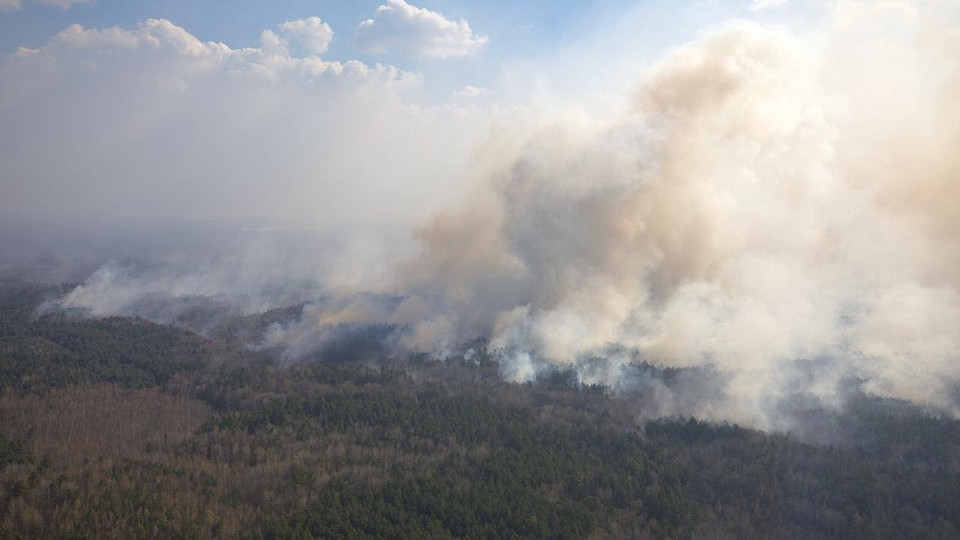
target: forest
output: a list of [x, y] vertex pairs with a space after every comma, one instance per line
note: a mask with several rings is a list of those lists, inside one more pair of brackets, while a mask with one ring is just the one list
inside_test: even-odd
[[923, 539], [960, 538], [960, 422], [901, 402], [864, 395], [852, 396], [841, 412], [812, 411], [842, 435], [820, 442], [792, 433], [770, 433], [692, 418], [652, 418], [643, 412], [644, 397], [578, 384], [576, 377], [559, 370], [524, 385], [504, 382], [492, 357], [353, 359], [343, 347], [298, 363], [283, 362], [269, 351], [253, 351], [234, 338], [255, 321], [240, 319], [212, 337], [138, 318], [85, 318], [62, 312], [41, 313], [37, 308], [67, 287], [10, 282], [0, 286], [0, 538], [686, 538]]

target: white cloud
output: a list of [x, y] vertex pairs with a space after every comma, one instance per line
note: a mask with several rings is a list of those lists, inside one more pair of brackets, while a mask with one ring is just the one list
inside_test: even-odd
[[12, 10], [16, 10], [20, 9], [22, 4], [20, 0], [0, 0], [0, 11]]
[[278, 27], [282, 34], [297, 45], [312, 54], [320, 54], [326, 52], [333, 38], [334, 33], [330, 26], [317, 17], [308, 17], [310, 18], [284, 22]]
[[0, 61], [0, 216], [54, 218], [232, 219], [279, 221], [326, 227], [372, 223], [408, 223], [452, 198], [469, 154], [476, 121], [453, 110], [410, 106], [402, 97], [420, 91], [420, 77], [389, 66], [291, 56], [279, 34], [265, 30], [260, 47], [238, 49], [219, 43], [204, 41], [166, 20], [151, 19], [133, 28], [90, 29], [74, 24], [37, 49], [22, 48]]
[[386, 4], [379, 6], [373, 18], [362, 21], [356, 30], [357, 41], [361, 48], [371, 54], [395, 53], [422, 58], [447, 58], [467, 56], [475, 53], [485, 46], [488, 40], [486, 36], [476, 36], [465, 19], [453, 21], [436, 12], [413, 6], [401, 0], [388, 0]]
[[271, 30], [264, 30], [261, 34], [260, 42], [261, 44], [261, 50], [265, 55], [273, 57], [276, 56], [289, 56], [288, 43], [276, 33]]

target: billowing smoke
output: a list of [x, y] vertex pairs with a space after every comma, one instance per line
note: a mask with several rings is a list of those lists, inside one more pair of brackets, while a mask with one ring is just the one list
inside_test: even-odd
[[643, 75], [626, 112], [610, 120], [575, 112], [525, 126], [509, 125], [493, 131], [475, 153], [474, 186], [462, 207], [433, 215], [414, 233], [421, 248], [397, 266], [392, 278], [375, 284], [393, 300], [358, 294], [367, 284], [356, 282], [353, 293], [306, 305], [299, 322], [274, 326], [265, 339], [271, 345], [288, 344], [297, 355], [316, 347], [334, 324], [396, 324], [395, 346], [442, 356], [479, 337], [501, 360], [505, 377], [522, 382], [551, 367], [572, 368], [585, 381], [620, 387], [638, 361], [666, 367], [707, 369], [724, 375], [724, 397], [699, 413], [776, 428], [779, 402], [799, 394], [833, 405], [850, 385], [879, 396], [908, 399], [927, 406], [960, 413], [960, 213], [960, 28], [956, 1], [832, 1], [822, 26], [803, 34], [746, 22], [726, 25], [667, 55]]
[[[629, 112], [611, 122], [569, 117], [522, 134], [494, 134], [479, 155], [487, 181], [461, 210], [439, 214], [417, 232], [424, 251], [401, 269], [400, 288], [428, 307], [406, 341], [412, 348], [438, 352], [475, 336], [489, 336], [489, 346], [505, 354], [505, 374], [519, 381], [532, 377], [542, 365], [584, 366], [583, 360], [620, 346], [634, 351], [647, 362], [669, 366], [709, 366], [731, 375], [728, 406], [718, 414], [768, 423], [764, 409], [785, 392], [803, 391], [831, 401], [851, 377], [860, 380], [864, 391], [957, 410], [956, 384], [960, 375], [960, 222], [954, 207], [960, 200], [960, 86], [957, 72], [960, 40], [954, 17], [937, 18], [954, 5], [842, 3], [835, 7], [829, 27], [801, 39], [780, 30], [742, 23], [730, 25], [668, 55], [644, 77]], [[796, 360], [817, 361], [816, 375], [797, 389]]]

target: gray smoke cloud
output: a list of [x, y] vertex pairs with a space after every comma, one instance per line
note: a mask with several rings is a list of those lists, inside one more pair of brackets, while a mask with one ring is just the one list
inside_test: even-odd
[[[474, 152], [474, 185], [463, 206], [433, 215], [414, 233], [420, 247], [388, 276], [339, 287], [335, 300], [307, 304], [299, 321], [271, 328], [264, 345], [288, 347], [294, 356], [316, 348], [338, 324], [389, 324], [404, 328], [396, 346], [443, 356], [479, 336], [501, 360], [506, 378], [523, 382], [550, 368], [573, 368], [584, 382], [619, 388], [638, 385], [663, 394], [660, 411], [666, 414], [695, 412], [707, 418], [733, 420], [761, 427], [784, 428], [777, 405], [796, 393], [838, 406], [849, 384], [878, 396], [904, 399], [960, 414], [960, 219], [955, 209], [960, 197], [960, 32], [955, 1], [840, 1], [827, 4], [824, 24], [805, 35], [745, 22], [730, 23], [665, 56], [643, 76], [627, 111], [609, 120], [572, 112], [547, 121], [503, 124]], [[723, 397], [705, 402], [672, 394], [634, 371], [639, 361], [666, 367], [705, 369], [723, 375]], [[71, 296], [78, 304], [94, 306], [98, 300], [82, 300], [90, 285]], [[388, 294], [391, 301], [357, 293], [365, 289]]]
[[[960, 198], [958, 44], [955, 3], [894, 3], [839, 2], [832, 10], [828, 26], [807, 37], [745, 23], [732, 24], [676, 51], [652, 68], [636, 92], [633, 109], [611, 122], [569, 118], [519, 134], [493, 136], [480, 156], [488, 179], [462, 210], [439, 214], [417, 232], [424, 251], [402, 269], [401, 286], [434, 304], [425, 320], [415, 324], [407, 345], [422, 350], [445, 350], [455, 343], [481, 334], [506, 356], [505, 375], [519, 381], [530, 379], [543, 365], [582, 367], [584, 360], [614, 346], [629, 348], [651, 363], [677, 367], [708, 366], [730, 375], [726, 403], [713, 414], [761, 425], [777, 423], [771, 406], [785, 393], [801, 391], [835, 403], [845, 380], [856, 377], [866, 392], [958, 411], [956, 389], [960, 368], [960, 298], [958, 294], [960, 222], [954, 209]], [[808, 381], [798, 383], [794, 361], [826, 359]], [[619, 371], [614, 368], [599, 381], [615, 384]]]

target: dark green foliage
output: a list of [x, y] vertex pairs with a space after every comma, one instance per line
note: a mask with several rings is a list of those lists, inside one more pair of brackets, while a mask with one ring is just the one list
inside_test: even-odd
[[41, 321], [35, 324], [34, 328], [37, 335], [61, 346], [74, 356], [72, 364], [78, 369], [87, 372], [77, 375], [94, 382], [106, 382], [119, 384], [128, 387], [147, 387], [165, 384], [174, 374], [185, 371], [194, 371], [202, 367], [206, 355], [203, 340], [185, 331], [163, 326], [142, 319], [108, 318], [96, 320]]
[[407, 376], [403, 371], [392, 369], [374, 369], [369, 367], [321, 363], [317, 362], [309, 365], [309, 371], [313, 379], [317, 382], [334, 386], [349, 382], [359, 386], [371, 384], [393, 384], [405, 380]]
[[113, 383], [132, 388], [162, 385], [177, 373], [197, 370], [205, 364], [209, 356], [205, 340], [191, 333], [137, 318], [78, 319], [57, 315], [39, 316], [39, 308], [56, 288], [29, 287], [22, 290], [4, 291], [0, 305], [0, 388], [30, 390], [84, 383]]
[[26, 390], [86, 383], [113, 383], [132, 388], [162, 385], [177, 373], [196, 370], [203, 366], [208, 355], [201, 339], [184, 331], [162, 326], [140, 319], [111, 318], [100, 320], [42, 320], [31, 325], [28, 335], [0, 337], [0, 387]]
[[[423, 358], [403, 359], [403, 369], [370, 366], [371, 349], [362, 351], [366, 364], [319, 362], [280, 367], [262, 355], [232, 351], [228, 361], [210, 361], [220, 345], [190, 333], [136, 319], [81, 320], [62, 317], [34, 317], [45, 290], [33, 289], [0, 300], [0, 382], [5, 402], [60, 386], [114, 384], [129, 388], [155, 386], [156, 395], [188, 397], [204, 411], [173, 441], [160, 434], [152, 444], [111, 456], [84, 454], [69, 463], [52, 460], [25, 427], [21, 440], [0, 434], [0, 538], [568, 538], [841, 539], [960, 538], [960, 423], [893, 401], [854, 396], [843, 413], [810, 412], [842, 436], [835, 446], [806, 444], [789, 435], [763, 433], [734, 425], [709, 423], [690, 418], [638, 423], [644, 412], [630, 396], [611, 396], [594, 387], [582, 387], [568, 370], [547, 373], [535, 384], [519, 386], [499, 381], [496, 365], [480, 351], [436, 363]], [[16, 423], [4, 416], [26, 404], [0, 411], [0, 432]], [[117, 399], [136, 392], [104, 386]], [[709, 375], [664, 372], [677, 380]]]
[[[371, 538], [544, 538], [571, 539], [584, 538], [595, 525], [590, 512], [573, 503], [547, 501], [535, 490], [525, 490], [519, 486], [483, 484], [466, 489], [459, 488], [442, 475], [434, 474], [415, 476], [397, 473], [383, 487], [354, 489], [343, 481], [332, 481], [325, 486], [313, 507], [296, 513], [288, 518], [268, 521], [263, 529], [249, 536], [253, 538], [343, 538], [348, 537]], [[508, 499], [504, 497], [504, 490], [515, 490]]]
[[[428, 386], [412, 397], [380, 392], [332, 393], [310, 399], [267, 400], [250, 412], [219, 415], [200, 430], [208, 436], [230, 441], [234, 434], [259, 440], [273, 440], [288, 427], [302, 426], [305, 421], [314, 433], [353, 433], [367, 444], [389, 447], [402, 454], [415, 455], [420, 440], [452, 445], [465, 451], [485, 446], [485, 455], [461, 459], [452, 451], [429, 467], [396, 467], [386, 471], [385, 484], [330, 482], [320, 487], [315, 503], [291, 515], [269, 520], [260, 532], [265, 538], [307, 537], [458, 538], [520, 537], [539, 538], [582, 538], [607, 521], [613, 511], [625, 512], [661, 534], [689, 535], [694, 523], [695, 505], [684, 493], [679, 472], [661, 464], [653, 466], [652, 448], [636, 434], [582, 427], [546, 424], [536, 421], [528, 411], [496, 404], [489, 396], [474, 394], [450, 394], [435, 386]], [[302, 469], [294, 475], [300, 483], [313, 484]]]
[[48, 286], [22, 283], [10, 281], [0, 281], [0, 336], [8, 337], [28, 334], [30, 324], [36, 316], [37, 309], [47, 300], [51, 300], [69, 290], [69, 286]]
[[32, 460], [29, 452], [25, 447], [22, 441], [11, 440], [0, 433], [0, 470], [9, 465], [26, 463]]

